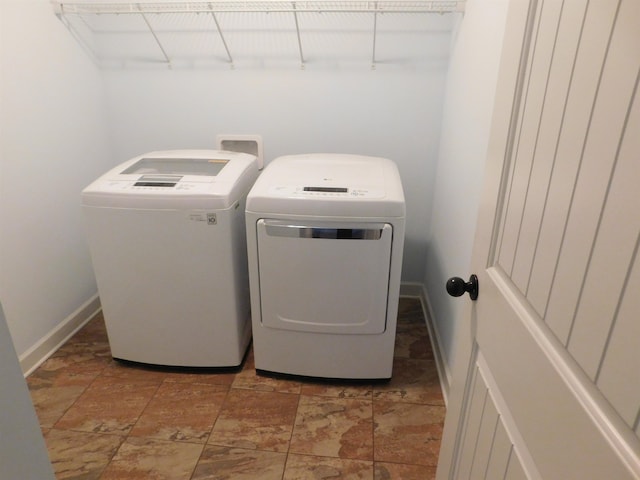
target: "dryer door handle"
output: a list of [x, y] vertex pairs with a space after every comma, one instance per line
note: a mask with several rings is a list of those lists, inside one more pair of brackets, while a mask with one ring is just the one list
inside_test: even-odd
[[266, 233], [270, 236], [277, 237], [320, 239], [361, 240], [379, 240], [382, 235], [383, 225], [377, 225], [367, 228], [356, 227], [352, 228], [337, 227], [330, 227], [293, 224], [274, 224], [265, 222]]

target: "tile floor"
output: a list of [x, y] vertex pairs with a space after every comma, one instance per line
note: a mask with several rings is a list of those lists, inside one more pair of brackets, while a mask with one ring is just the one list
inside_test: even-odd
[[214, 479], [387, 479], [422, 480], [434, 478], [445, 411], [443, 399], [419, 301], [403, 297], [400, 304], [393, 378], [386, 384], [364, 385], [343, 385], [276, 379], [256, 376], [251, 350], [241, 371], [234, 373], [190, 373], [144, 369], [123, 365], [111, 359], [103, 320], [100, 315], [92, 320], [27, 379], [57, 478], [78, 480], [147, 479], [195, 480]]

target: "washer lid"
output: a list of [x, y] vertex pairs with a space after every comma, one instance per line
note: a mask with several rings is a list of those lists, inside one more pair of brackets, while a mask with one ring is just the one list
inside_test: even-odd
[[115, 167], [103, 175], [83, 190], [82, 199], [84, 205], [104, 207], [140, 208], [227, 208], [248, 191], [258, 174], [256, 156], [244, 153], [209, 150], [179, 150], [152, 152], [134, 158]]
[[[152, 157], [144, 156], [128, 167], [119, 173], [124, 174], [136, 174], [183, 175], [208, 176], [217, 176], [220, 172], [229, 162], [229, 158], [192, 158], [186, 157], [178, 158], [151, 156]], [[218, 155], [212, 155], [209, 157], [221, 157]]]
[[401, 180], [395, 163], [385, 158], [340, 154], [306, 154], [280, 157], [274, 160], [267, 166], [249, 194], [247, 201], [247, 211], [256, 212], [322, 216], [359, 217], [403, 217], [405, 213], [405, 204]]

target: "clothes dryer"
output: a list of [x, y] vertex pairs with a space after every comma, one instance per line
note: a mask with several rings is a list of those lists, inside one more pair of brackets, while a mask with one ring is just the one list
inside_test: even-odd
[[242, 153], [210, 150], [155, 151], [135, 158], [112, 169], [82, 191], [82, 205], [90, 249], [113, 358], [157, 365], [193, 367], [232, 367], [240, 365], [250, 340], [251, 331], [244, 215], [246, 196], [258, 175], [256, 156]]
[[249, 262], [255, 365], [259, 372], [342, 379], [386, 379], [391, 378], [405, 226], [405, 204], [401, 180], [395, 163], [384, 158], [334, 154], [310, 154], [279, 157], [268, 165], [248, 195], [246, 211], [248, 257]]

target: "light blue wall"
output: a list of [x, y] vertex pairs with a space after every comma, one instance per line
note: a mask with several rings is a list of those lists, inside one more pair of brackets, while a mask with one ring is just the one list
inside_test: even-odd
[[0, 221], [1, 225], [0, 266], [0, 296], [17, 352], [23, 355], [95, 293], [96, 286], [81, 223], [80, 190], [107, 167], [110, 156], [101, 75], [53, 12], [50, 2], [43, 0], [1, 0], [0, 5], [0, 73]]
[[397, 162], [402, 178], [407, 204], [407, 229], [403, 281], [421, 281], [423, 276], [425, 248], [423, 241], [427, 234], [434, 177], [446, 64], [436, 72], [409, 73], [361, 72], [260, 71], [186, 72], [124, 72], [107, 74], [113, 141], [117, 157], [122, 160], [152, 150], [171, 148], [214, 148], [216, 133], [257, 133], [263, 136], [266, 163], [279, 155], [315, 152], [351, 153], [387, 157]]
[[241, 55], [234, 70], [222, 63], [214, 68], [141, 68], [109, 69], [103, 72], [108, 98], [112, 142], [118, 162], [151, 150], [178, 148], [213, 148], [217, 133], [262, 134], [266, 163], [279, 155], [316, 152], [339, 152], [389, 157], [398, 164], [404, 187], [407, 204], [406, 240], [402, 279], [411, 282], [423, 282], [427, 236], [430, 219], [443, 102], [451, 39], [453, 15], [422, 15], [420, 33], [408, 38], [408, 44], [392, 36], [378, 38], [380, 64], [372, 71], [370, 61], [371, 36], [370, 24], [365, 36], [366, 46], [357, 58], [343, 52], [349, 43], [342, 46], [331, 43], [333, 32], [321, 32], [323, 42], [314, 43], [316, 50], [302, 71], [293, 51], [293, 61], [264, 65], [243, 64]]
[[[503, 26], [507, 0], [468, 0], [464, 19], [458, 23], [453, 42], [451, 36], [455, 16], [433, 16], [410, 50], [393, 43], [394, 31], [379, 40], [378, 65], [372, 70], [369, 62], [370, 36], [356, 32], [352, 49], [346, 49], [344, 59], [330, 57], [345, 38], [323, 38], [310, 49], [305, 70], [294, 63], [237, 62], [235, 71], [227, 67], [127, 68], [98, 69], [52, 11], [47, 0], [6, 0], [2, 1], [0, 66], [2, 70], [0, 128], [0, 217], [3, 227], [0, 248], [0, 294], [18, 354], [28, 351], [97, 291], [81, 225], [79, 192], [86, 184], [115, 164], [145, 151], [169, 148], [212, 148], [218, 133], [258, 133], [264, 136], [266, 162], [282, 154], [318, 151], [357, 153], [390, 157], [398, 163], [407, 197], [407, 235], [402, 281], [424, 283], [434, 311], [437, 330], [448, 363], [453, 357], [461, 303], [444, 295], [443, 284], [449, 275], [468, 275], [469, 260]], [[352, 61], [356, 43], [363, 46], [364, 60]], [[420, 30], [414, 21], [409, 31]], [[368, 33], [370, 24], [358, 26]], [[325, 39], [331, 52], [323, 52]]]
[[[22, 357], [97, 292], [81, 220], [79, 193], [85, 185], [115, 164], [149, 150], [172, 148], [213, 148], [218, 133], [262, 133], [267, 161], [283, 154], [320, 151], [368, 154], [389, 157], [398, 162], [407, 198], [407, 229], [403, 281], [421, 282], [424, 276], [427, 232], [429, 224], [453, 15], [381, 17], [381, 33], [385, 22], [394, 20], [378, 38], [376, 70], [371, 68], [371, 15], [360, 16], [354, 28], [342, 19], [339, 28], [346, 32], [335, 36], [330, 24], [313, 26], [319, 37], [304, 37], [307, 63], [303, 71], [297, 61], [296, 43], [285, 54], [293, 53], [293, 61], [279, 62], [280, 49], [269, 49], [267, 61], [251, 55], [256, 45], [243, 45], [237, 53], [234, 71], [226, 65], [166, 68], [132, 67], [97, 68], [77, 41], [53, 13], [52, 5], [46, 0], [2, 0], [0, 150], [0, 216], [3, 226], [0, 255], [0, 295], [17, 352]], [[251, 61], [242, 62], [243, 51]], [[240, 28], [241, 39], [248, 33]]]
[[495, 88], [508, 0], [468, 0], [464, 20], [460, 22], [454, 35], [451, 62], [448, 77], [433, 203], [433, 211], [427, 243], [427, 255], [424, 282], [434, 317], [435, 327], [449, 378], [454, 360], [457, 332], [468, 327], [468, 319], [462, 317], [462, 309], [468, 297], [454, 298], [447, 295], [444, 287], [447, 279], [452, 276], [468, 277], [474, 236], [494, 99], [496, 94]]

